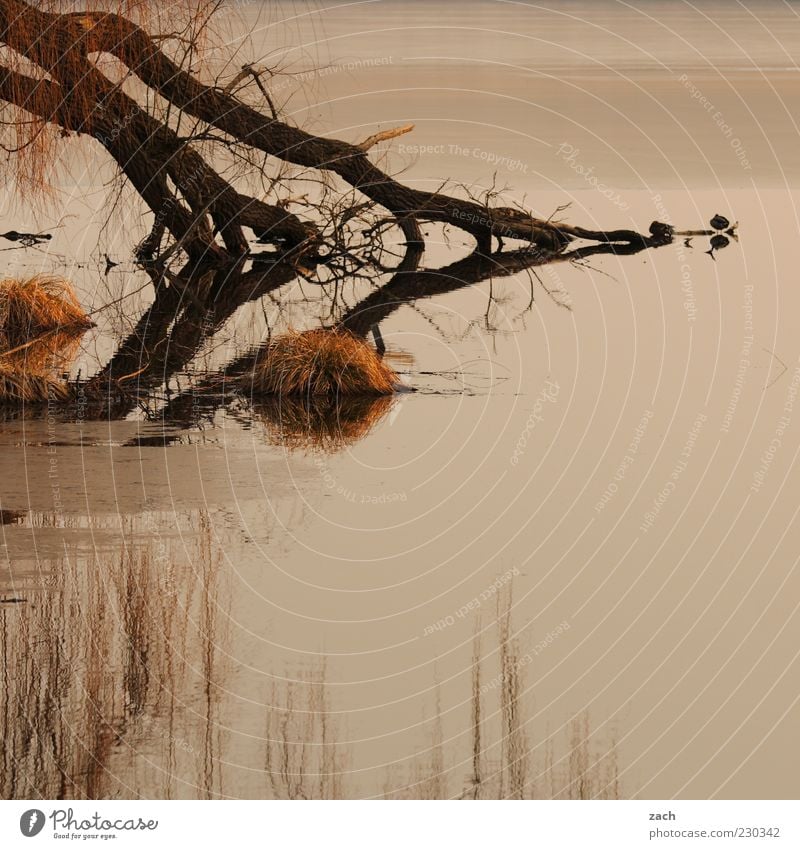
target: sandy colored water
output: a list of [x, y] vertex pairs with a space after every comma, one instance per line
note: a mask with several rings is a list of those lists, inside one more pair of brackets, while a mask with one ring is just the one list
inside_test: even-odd
[[[387, 124], [416, 123], [385, 160], [404, 180], [429, 187], [445, 178], [487, 187], [494, 171], [509, 196], [547, 215], [568, 201], [563, 217], [588, 226], [646, 228], [654, 218], [694, 229], [718, 211], [739, 222], [740, 240], [709, 257], [703, 238], [628, 257], [599, 256], [577, 264], [559, 264], [402, 306], [381, 327], [413, 393], [401, 395], [367, 435], [333, 454], [284, 450], [264, 419], [244, 404], [196, 421], [98, 423], [18, 416], [0, 424], [3, 527], [0, 597], [0, 625], [2, 659], [3, 795], [194, 797], [454, 796], [796, 797], [798, 586], [797, 458], [800, 451], [800, 344], [797, 333], [797, 32], [794, 4], [552, 4], [549, 11], [515, 3], [431, 4], [393, 1], [330, 8], [290, 4], [244, 6], [225, 26], [254, 28], [247, 50], [277, 50], [305, 85], [290, 101], [296, 121], [353, 140]], [[261, 336], [278, 306], [240, 310], [202, 366]], [[86, 209], [53, 240], [53, 254], [73, 249], [90, 263], [97, 237]], [[113, 350], [116, 318], [104, 318], [79, 359], [86, 370]], [[115, 287], [142, 285], [125, 270], [99, 282], [90, 267], [75, 270], [87, 301]], [[425, 266], [446, 264], [470, 249], [459, 233], [447, 245], [433, 229]], [[293, 283], [278, 298], [293, 323], [310, 320]]]

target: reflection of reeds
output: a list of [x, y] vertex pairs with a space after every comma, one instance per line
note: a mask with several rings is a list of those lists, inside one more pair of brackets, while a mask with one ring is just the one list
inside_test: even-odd
[[269, 797], [276, 799], [339, 799], [344, 797], [342, 778], [344, 771], [344, 760], [340, 750], [342, 745], [335, 740], [325, 688], [325, 666], [314, 672], [315, 682], [287, 682], [280, 697], [274, 685], [265, 717], [264, 771], [267, 777]]
[[50, 373], [33, 373], [24, 366], [8, 366], [0, 359], [0, 403], [16, 404], [21, 403], [46, 403], [50, 401], [63, 402], [69, 400], [71, 393], [65, 381]]
[[436, 692], [435, 711], [432, 722], [431, 744], [428, 753], [428, 758], [424, 761], [418, 760], [414, 765], [413, 778], [414, 793], [421, 799], [441, 799], [447, 796], [447, 773], [445, 766], [440, 689], [437, 685]]
[[472, 774], [470, 778], [470, 787], [467, 792], [473, 799], [477, 799], [483, 780], [482, 717], [481, 684], [481, 649], [480, 618], [476, 623], [476, 629], [473, 644], [471, 717], [472, 723]]
[[253, 404], [254, 415], [265, 423], [270, 442], [292, 449], [313, 449], [325, 451], [335, 451], [352, 444], [365, 436], [388, 412], [395, 400], [389, 396], [364, 396], [334, 398], [316, 397], [311, 398], [281, 397], [264, 398]]
[[[210, 520], [203, 513], [190, 521], [198, 535], [197, 548], [183, 557], [179, 546], [158, 534], [155, 519], [123, 528], [125, 546], [118, 555], [82, 556], [74, 550], [52, 564], [41, 593], [25, 589], [26, 602], [0, 607], [0, 798], [57, 798], [263, 796], [281, 799], [333, 799], [362, 795], [348, 780], [348, 746], [329, 703], [324, 663], [289, 683], [277, 678], [264, 713], [258, 707], [254, 727], [234, 722], [240, 702], [228, 685], [226, 593], [221, 593], [218, 556]], [[441, 707], [439, 687], [428, 726], [432, 733], [426, 749], [413, 763], [386, 770], [383, 795], [393, 798], [620, 798], [615, 741], [599, 741], [585, 712], [565, 722], [565, 735], [536, 734], [540, 745], [531, 746], [534, 731], [525, 676], [534, 666], [514, 635], [509, 595], [500, 604], [496, 642], [490, 641], [488, 657], [498, 656], [496, 668], [483, 656], [480, 628], [474, 637], [470, 711], [460, 736], [446, 732], [450, 711]], [[249, 731], [248, 738], [262, 738], [244, 754], [250, 761], [244, 785], [238, 777], [235, 735]]]
[[369, 395], [390, 395], [398, 381], [397, 375], [367, 343], [345, 330], [315, 329], [301, 332], [291, 331], [272, 340], [261, 353], [253, 371], [242, 379], [245, 390], [254, 394], [316, 396]]
[[71, 285], [63, 279], [40, 275], [26, 280], [7, 279], [0, 281], [0, 402], [15, 403], [29, 403], [62, 402], [68, 400], [70, 393], [60, 374], [73, 360], [78, 348], [80, 336], [92, 323], [80, 306]]
[[[454, 794], [463, 799], [527, 799], [531, 798], [610, 799], [620, 798], [616, 745], [613, 739], [599, 746], [586, 712], [567, 722], [562, 740], [551, 736], [539, 747], [531, 746], [528, 741], [532, 720], [525, 712], [527, 687], [524, 672], [530, 663], [530, 655], [520, 656], [519, 639], [514, 637], [511, 619], [511, 590], [498, 600], [497, 626], [499, 673], [489, 682], [483, 683], [480, 627], [476, 629], [473, 645], [471, 720], [469, 728], [470, 751], [466, 760], [472, 765], [462, 787], [454, 792], [446, 780], [448, 772], [442, 763], [441, 732], [438, 714], [433, 726], [430, 744], [425, 756], [412, 765], [410, 779], [404, 786], [397, 771], [384, 788], [384, 796], [390, 798], [447, 798]], [[487, 693], [496, 693], [497, 702], [493, 711], [486, 706]]]
[[619, 799], [619, 783], [616, 747], [612, 741], [605, 754], [597, 757], [594, 750], [588, 712], [572, 720], [569, 729], [569, 746], [568, 765], [554, 794], [554, 798], [581, 799]]
[[27, 372], [31, 374], [50, 374], [64, 371], [69, 368], [80, 346], [80, 338], [84, 330], [74, 327], [69, 329], [50, 330], [30, 339], [27, 343], [15, 348], [7, 348], [0, 352], [0, 365], [18, 372]]
[[500, 792], [501, 798], [523, 799], [527, 782], [527, 771], [528, 749], [521, 716], [520, 655], [516, 640], [512, 638], [511, 617], [511, 595], [509, 590], [503, 610], [502, 593], [498, 594], [498, 630], [501, 678], [500, 697], [503, 734], [502, 769], [500, 773]]
[[[0, 798], [107, 798], [112, 796], [153, 795], [157, 787], [166, 798], [205, 780], [189, 740], [203, 740], [203, 712], [192, 695], [193, 681], [182, 658], [185, 651], [196, 652], [196, 634], [186, 634], [196, 620], [213, 641], [217, 586], [214, 576], [206, 573], [199, 589], [188, 562], [176, 582], [174, 572], [176, 566], [166, 542], [155, 536], [156, 543], [144, 544], [129, 535], [119, 556], [81, 557], [75, 552], [53, 563], [40, 593], [27, 590], [28, 604], [0, 607], [0, 740]], [[208, 573], [215, 569], [214, 557], [205, 557]], [[191, 715], [179, 715], [189, 700], [193, 705]]]
[[[527, 689], [524, 682], [524, 671], [530, 662], [530, 655], [520, 655], [519, 640], [513, 636], [511, 588], [509, 584], [507, 592], [499, 595], [497, 625], [500, 668], [498, 686], [499, 743], [483, 746], [481, 741], [484, 689], [481, 685], [481, 663], [480, 636], [477, 631], [473, 645], [473, 680], [472, 684], [473, 746], [472, 754], [473, 772], [461, 797], [466, 798], [620, 798], [615, 743], [612, 739], [600, 755], [594, 749], [588, 712], [567, 723], [564, 747], [567, 751], [557, 758], [556, 741], [551, 737], [545, 742], [543, 763], [534, 757], [535, 748], [529, 745], [525, 731], [532, 721], [523, 714]], [[490, 767], [481, 765], [488, 754], [499, 748], [500, 758]]]

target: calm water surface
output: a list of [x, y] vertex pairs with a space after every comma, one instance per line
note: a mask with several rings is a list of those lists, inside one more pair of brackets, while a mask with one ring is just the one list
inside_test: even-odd
[[[740, 222], [740, 240], [710, 256], [702, 238], [627, 257], [599, 256], [486, 281], [398, 306], [380, 326], [394, 363], [415, 391], [360, 414], [335, 445], [292, 438], [292, 423], [248, 400], [176, 410], [152, 420], [134, 409], [122, 421], [93, 421], [79, 412], [8, 416], [0, 425], [3, 559], [0, 563], [0, 727], [3, 797], [738, 797], [797, 798], [798, 721], [800, 362], [797, 219], [800, 24], [797, 5], [784, 3], [431, 3], [392, 1], [335, 5], [253, 4], [225, 17], [219, 30], [251, 57], [268, 54], [288, 72], [272, 81], [295, 122], [356, 141], [379, 125], [416, 123], [383, 160], [409, 183], [432, 188], [447, 178], [478, 188], [507, 187], [505, 196], [535, 209], [585, 226], [646, 228], [653, 218], [694, 229], [718, 212]], [[85, 376], [108, 358], [149, 299], [146, 281], [125, 265], [102, 277], [97, 233], [106, 200], [101, 178], [76, 149], [52, 221], [6, 202], [1, 213], [8, 224], [60, 225], [50, 254], [12, 253], [12, 271], [57, 267], [65, 254], [88, 306], [131, 293], [123, 307], [101, 312], [74, 365]], [[353, 288], [336, 305], [294, 280], [236, 313], [168, 388], [178, 396], [198, 375], [285, 326], [309, 327], [364, 297]], [[444, 267], [470, 252], [466, 238], [432, 229], [424, 267]], [[123, 257], [144, 224], [127, 208], [101, 236]]]

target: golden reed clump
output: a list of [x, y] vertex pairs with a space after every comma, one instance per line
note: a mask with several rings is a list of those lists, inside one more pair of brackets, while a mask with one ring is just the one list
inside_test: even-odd
[[345, 330], [316, 329], [301, 332], [291, 331], [278, 337], [268, 344], [260, 356], [254, 370], [243, 378], [244, 388], [255, 395], [265, 395], [326, 397], [391, 395], [398, 385], [398, 376], [366, 342]]
[[47, 332], [73, 332], [85, 330], [92, 326], [92, 322], [81, 307], [70, 283], [62, 278], [40, 274], [25, 280], [10, 278], [0, 280], [0, 343], [5, 351], [19, 346]]
[[42, 275], [38, 275], [26, 280], [8, 278], [0, 281], [0, 403], [41, 403], [49, 401], [63, 402], [69, 399], [68, 387], [60, 375], [70, 364], [78, 348], [81, 335], [94, 325], [81, 307], [71, 285], [64, 279]]

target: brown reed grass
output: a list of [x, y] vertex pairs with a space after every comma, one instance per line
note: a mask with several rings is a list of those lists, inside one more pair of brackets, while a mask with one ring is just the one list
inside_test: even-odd
[[62, 402], [68, 400], [70, 394], [67, 386], [60, 376], [73, 360], [78, 348], [80, 337], [93, 324], [81, 307], [70, 283], [62, 278], [43, 275], [37, 275], [25, 280], [10, 278], [0, 280], [0, 403], [43, 403], [49, 401]]
[[246, 389], [257, 395], [334, 397], [363, 395], [368, 396], [389, 395], [394, 392], [399, 377], [365, 341], [344, 330], [315, 329], [301, 332], [291, 331], [276, 338], [266, 346], [253, 371], [242, 379]]
[[12, 278], [0, 279], [0, 343], [5, 351], [16, 348], [45, 333], [62, 333], [82, 331], [92, 326], [92, 322], [81, 307], [71, 284], [63, 278], [40, 274], [24, 280]]

